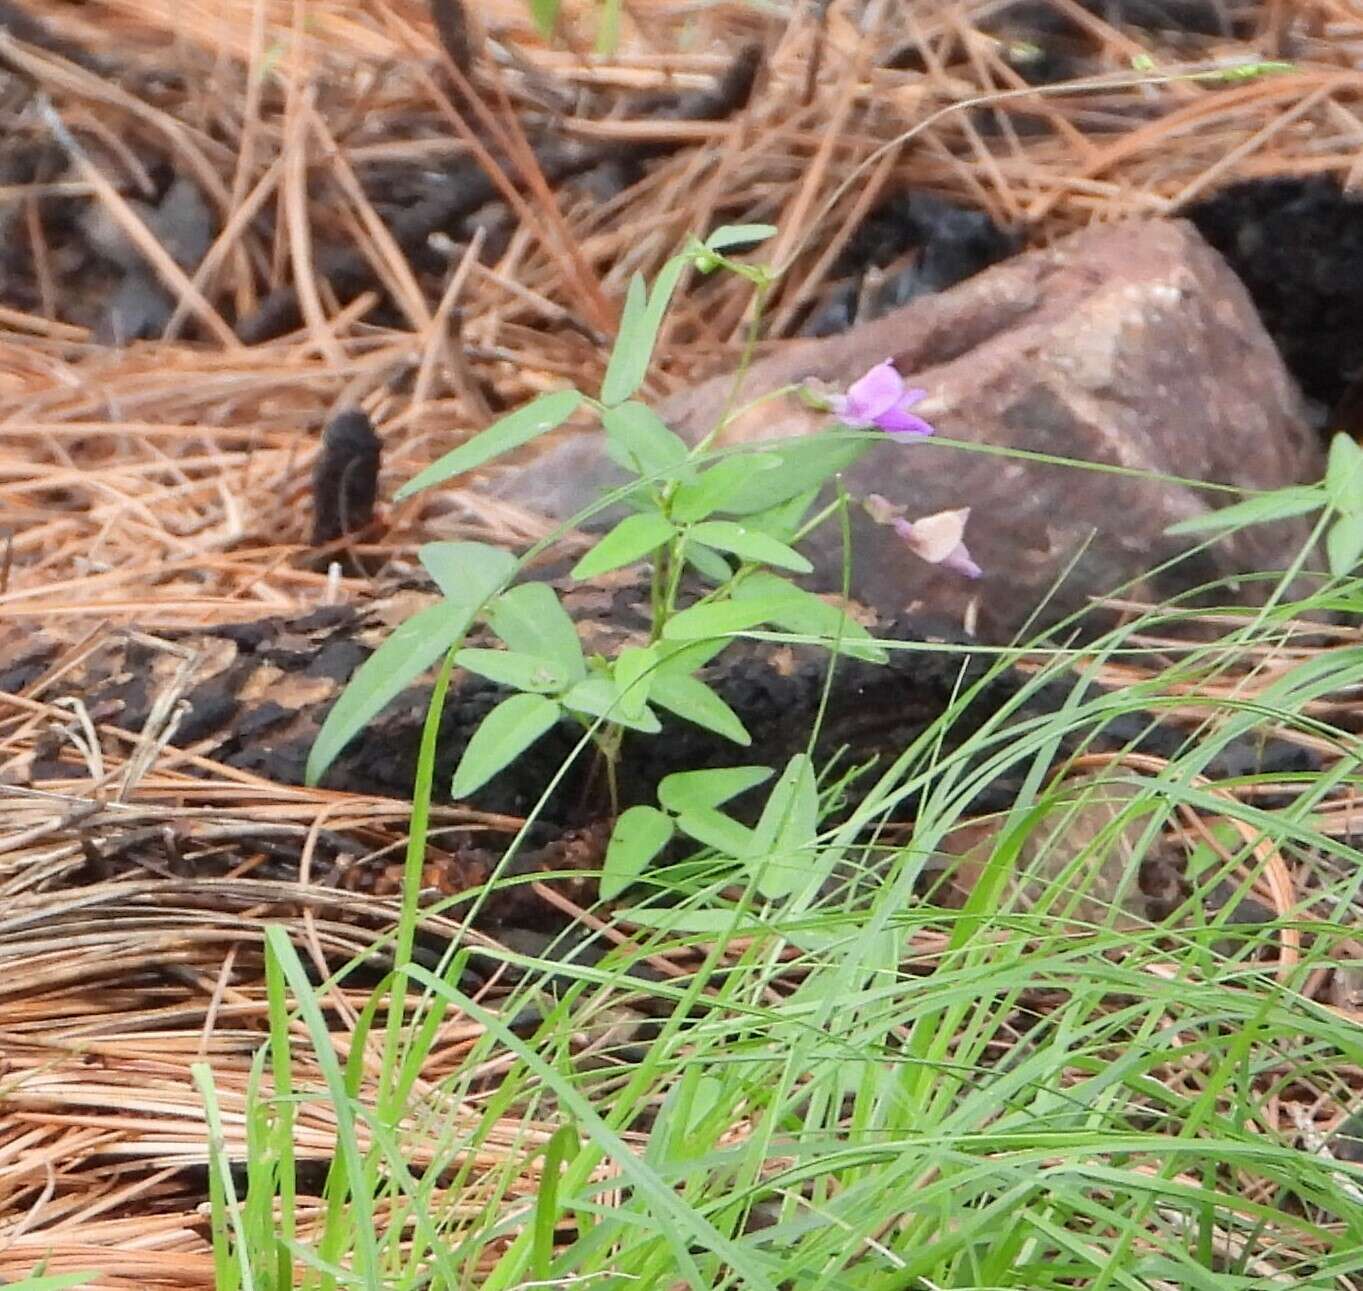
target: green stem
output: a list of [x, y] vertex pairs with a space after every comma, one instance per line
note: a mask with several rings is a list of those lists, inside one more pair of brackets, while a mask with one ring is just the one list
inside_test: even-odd
[[767, 296], [772, 284], [769, 279], [754, 283], [754, 307], [743, 349], [730, 389], [715, 425], [698, 443], [693, 455], [705, 453], [720, 432], [732, 419], [736, 402], [751, 365], [759, 336]]
[[396, 1078], [403, 1064], [398, 1059], [404, 1032], [404, 1009], [407, 980], [405, 969], [411, 962], [420, 910], [420, 897], [430, 815], [439, 727], [458, 644], [449, 649], [437, 676], [423, 726], [414, 786], [410, 826], [404, 865], [402, 892], [385, 1029], [384, 1060], [377, 1103], [381, 1122], [394, 1127], [401, 1115], [400, 1092]]

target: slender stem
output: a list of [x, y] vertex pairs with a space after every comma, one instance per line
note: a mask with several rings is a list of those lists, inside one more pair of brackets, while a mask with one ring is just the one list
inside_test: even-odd
[[659, 557], [652, 562], [650, 595], [651, 621], [650, 644], [655, 643], [660, 637], [668, 615], [665, 594], [668, 567], [676, 562], [672, 552], [673, 545], [670, 541], [667, 545], [667, 555]]
[[754, 283], [754, 308], [740, 360], [719, 417], [711, 429], [698, 443], [694, 453], [699, 454], [706, 451], [720, 432], [731, 420], [732, 413], [751, 365], [759, 336], [767, 296], [773, 281], [765, 278]]

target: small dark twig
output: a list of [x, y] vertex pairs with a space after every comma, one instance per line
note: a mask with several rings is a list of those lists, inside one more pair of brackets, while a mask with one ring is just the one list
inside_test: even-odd
[[471, 73], [476, 51], [472, 32], [466, 10], [461, 0], [431, 0], [431, 13], [436, 32], [442, 46], [454, 66], [467, 77]]
[[377, 490], [382, 444], [367, 415], [362, 410], [347, 410], [334, 418], [326, 427], [313, 476], [314, 522], [311, 545], [322, 546], [368, 526], [372, 519]]

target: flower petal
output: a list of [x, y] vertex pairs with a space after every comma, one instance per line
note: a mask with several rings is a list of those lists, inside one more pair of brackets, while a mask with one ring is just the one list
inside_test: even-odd
[[976, 579], [982, 576], [982, 569], [971, 557], [964, 543], [960, 543], [949, 555], [940, 562], [942, 568], [948, 569], [970, 579]]
[[863, 503], [864, 510], [876, 524], [884, 525], [893, 523], [896, 518], [902, 516], [904, 508], [895, 506], [880, 494], [868, 494]]
[[892, 360], [887, 360], [872, 368], [848, 389], [848, 402], [855, 415], [867, 422], [880, 425], [880, 418], [893, 410], [905, 394], [905, 382], [894, 366]]
[[875, 419], [875, 424], [889, 435], [896, 438], [905, 438], [935, 434], [935, 429], [930, 423], [907, 410], [906, 402], [899, 405], [882, 414]]
[[912, 550], [928, 563], [938, 564], [944, 562], [962, 542], [966, 522], [970, 512], [968, 507], [959, 510], [943, 511], [920, 519], [911, 523], [912, 535], [906, 538]]

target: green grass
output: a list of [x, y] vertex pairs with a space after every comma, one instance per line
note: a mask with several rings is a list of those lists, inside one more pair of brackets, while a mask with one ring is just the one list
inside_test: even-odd
[[[1037, 717], [1000, 712], [955, 753], [941, 739], [969, 696], [877, 779], [869, 798], [804, 854], [766, 858], [811, 876], [789, 904], [763, 906], [751, 875], [691, 863], [653, 876], [614, 918], [625, 944], [598, 937], [595, 961], [490, 951], [511, 973], [504, 988], [472, 999], [463, 983], [472, 945], [456, 947], [438, 973], [411, 961], [425, 815], [416, 816], [396, 970], [375, 995], [344, 1055], [335, 1051], [325, 1000], [281, 931], [269, 939], [272, 1035], [258, 1057], [245, 1200], [220, 1159], [211, 1173], [219, 1288], [354, 1287], [933, 1288], [1352, 1287], [1363, 1277], [1363, 1171], [1320, 1151], [1324, 1127], [1351, 1111], [1363, 1078], [1363, 1030], [1301, 992], [1355, 922], [1363, 855], [1320, 830], [1319, 807], [1357, 789], [1356, 744], [1319, 705], [1363, 681], [1363, 650], [1349, 645], [1267, 665], [1293, 614], [1314, 606], [1363, 607], [1363, 584], [1328, 584], [1313, 600], [1249, 613], [1217, 642], [1175, 653], [1165, 672], [1113, 695], [1077, 688], [1062, 710]], [[1126, 792], [1107, 817], [1092, 817], [1093, 783], [1048, 774], [1057, 749], [1117, 718], [1175, 701], [1206, 721], [1167, 767], [1111, 765], [1106, 776]], [[1171, 822], [1212, 815], [1238, 825], [1198, 851], [1197, 892], [1159, 924], [1132, 919], [1112, 890], [1113, 857], [1152, 849]], [[1004, 773], [1023, 783], [964, 905], [924, 899], [925, 872], [981, 787]], [[1207, 786], [1198, 776], [1230, 741], [1274, 732], [1309, 738], [1330, 751], [1321, 770], [1274, 782], [1291, 793], [1265, 801], [1246, 780]], [[303, 1099], [334, 1108], [338, 1147], [318, 1222], [295, 1217], [291, 1124]], [[1243, 893], [1269, 849], [1311, 880], [1295, 907], [1270, 925], [1234, 926], [1199, 899], [1222, 883]], [[1090, 675], [1189, 613], [1175, 606], [1102, 639], [1079, 671]], [[1275, 956], [1289, 927], [1301, 934], [1301, 962], [1281, 970]], [[886, 825], [909, 794], [921, 803], [911, 835]], [[477, 1035], [452, 1061], [443, 1032], [455, 1024]], [[1057, 651], [1033, 687], [1074, 662]], [[666, 956], [676, 975], [645, 972], [649, 956]], [[323, 1082], [302, 1084], [301, 1057]]]

